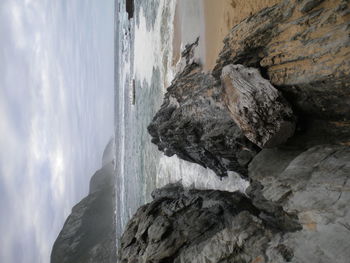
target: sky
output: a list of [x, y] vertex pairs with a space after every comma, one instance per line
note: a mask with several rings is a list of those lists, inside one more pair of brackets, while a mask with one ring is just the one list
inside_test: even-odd
[[52, 246], [74, 204], [87, 195], [89, 179], [101, 165], [102, 153], [108, 141], [113, 134], [114, 94], [114, 35], [114, 0], [0, 0], [0, 234], [0, 262], [13, 263], [48, 263]]

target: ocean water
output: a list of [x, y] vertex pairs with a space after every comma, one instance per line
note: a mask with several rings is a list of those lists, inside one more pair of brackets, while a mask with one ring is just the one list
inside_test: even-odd
[[[151, 143], [151, 139], [147, 131], [147, 127], [155, 114], [162, 104], [162, 100], [167, 87], [173, 78], [176, 66], [172, 66], [173, 54], [173, 36], [174, 26], [173, 22], [176, 8], [176, 0], [135, 0], [135, 15], [130, 21], [125, 10], [126, 4], [125, 0], [117, 0], [116, 5], [115, 69], [115, 161], [115, 167], [117, 179], [116, 193], [117, 205], [116, 210], [117, 234], [118, 240], [128, 221], [140, 206], [151, 201], [151, 193], [156, 187], [160, 187], [170, 183], [181, 181], [186, 187], [195, 187], [201, 189], [219, 189], [227, 191], [245, 190], [248, 183], [238, 178], [236, 174], [232, 173], [226, 178], [221, 180], [211, 171], [200, 166], [180, 160], [175, 156], [169, 158], [165, 156]], [[182, 3], [192, 4], [201, 0], [187, 0]], [[198, 16], [198, 11], [193, 7], [193, 14], [185, 14], [191, 16]]]

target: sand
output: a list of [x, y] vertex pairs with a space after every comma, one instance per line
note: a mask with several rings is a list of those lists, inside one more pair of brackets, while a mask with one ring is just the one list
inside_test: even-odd
[[[219, 54], [223, 46], [223, 40], [234, 26], [249, 16], [259, 11], [264, 8], [272, 6], [281, 1], [279, 0], [178, 0], [174, 22], [174, 65], [180, 59], [180, 51], [185, 45], [194, 41], [197, 36], [200, 36], [199, 53], [199, 58], [203, 65], [203, 69], [207, 72], [212, 70], [215, 64]], [[194, 23], [198, 23], [196, 26]]]
[[204, 68], [207, 71], [212, 69], [215, 65], [216, 60], [223, 46], [223, 40], [233, 27], [249, 16], [259, 11], [264, 8], [272, 6], [281, 1], [279, 0], [208, 0], [201, 0], [203, 1], [205, 25], [205, 44], [206, 56]]
[[196, 40], [198, 36], [200, 37], [199, 46], [196, 51], [196, 56], [203, 64], [205, 59], [204, 44], [205, 39], [204, 36], [204, 20], [203, 11], [202, 0], [177, 0], [175, 15], [174, 20], [174, 27], [173, 50], [173, 63], [174, 65], [179, 61], [181, 50], [183, 50], [186, 44], [192, 43]]

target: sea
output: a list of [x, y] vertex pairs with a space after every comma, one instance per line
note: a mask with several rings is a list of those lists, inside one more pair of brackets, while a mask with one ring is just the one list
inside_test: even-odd
[[[181, 181], [184, 186], [202, 189], [218, 189], [228, 191], [244, 190], [249, 185], [233, 173], [221, 181], [212, 171], [195, 164], [186, 162], [175, 157], [166, 157], [151, 142], [151, 138], [147, 131], [147, 127], [160, 107], [166, 90], [176, 73], [176, 66], [173, 61], [174, 18], [178, 0], [135, 0], [133, 15], [126, 12], [126, 0], [116, 0], [115, 5], [115, 109], [115, 134], [114, 144], [116, 180], [116, 205], [117, 245], [128, 221], [139, 207], [151, 201], [151, 192], [156, 188], [161, 187], [167, 184]], [[200, 0], [182, 0], [193, 5]], [[188, 15], [198, 16], [198, 11], [195, 7], [193, 13]], [[187, 43], [181, 43], [183, 47]]]

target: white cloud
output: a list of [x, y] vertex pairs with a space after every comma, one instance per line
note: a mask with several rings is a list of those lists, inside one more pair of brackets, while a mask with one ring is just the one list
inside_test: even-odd
[[[102, 152], [113, 131], [113, 75], [105, 70], [106, 65], [99, 62], [110, 60], [109, 64], [113, 65], [113, 51], [101, 59], [98, 49], [105, 41], [113, 41], [113, 35], [91, 41], [89, 30], [98, 30], [89, 17], [91, 12], [89, 0], [70, 1], [66, 0], [1, 0], [0, 6], [0, 177], [0, 195], [0, 213], [7, 216], [0, 219], [0, 229], [3, 241], [0, 247], [0, 262], [13, 263], [48, 263], [52, 244], [61, 228], [72, 206], [87, 193], [89, 178], [101, 163]], [[104, 85], [98, 87], [101, 78]], [[67, 14], [62, 5], [67, 5]]]

